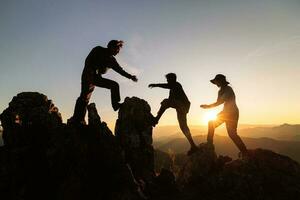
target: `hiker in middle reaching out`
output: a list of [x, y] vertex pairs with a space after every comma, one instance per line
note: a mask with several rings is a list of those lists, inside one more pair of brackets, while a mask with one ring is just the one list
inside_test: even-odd
[[191, 148], [188, 152], [188, 156], [197, 150], [198, 150], [198, 148], [194, 142], [191, 135], [190, 130], [187, 124], [187, 113], [189, 112], [190, 106], [190, 102], [187, 97], [180, 83], [176, 80], [177, 78], [175, 73], [170, 73], [166, 74], [167, 83], [152, 84], [148, 84], [150, 88], [157, 87], [168, 89], [170, 90], [169, 97], [168, 99], [164, 99], [161, 103], [161, 106], [158, 112], [156, 117], [154, 119], [153, 126], [155, 126], [167, 108], [175, 108], [177, 113], [177, 116], [180, 128], [188, 140], [191, 146]]

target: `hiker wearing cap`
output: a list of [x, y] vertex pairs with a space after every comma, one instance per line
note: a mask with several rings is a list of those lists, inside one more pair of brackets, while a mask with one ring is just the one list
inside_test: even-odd
[[101, 76], [106, 73], [108, 69], [112, 69], [117, 72], [123, 76], [136, 82], [137, 80], [136, 76], [130, 74], [123, 70], [123, 69], [118, 63], [115, 57], [119, 52], [123, 45], [123, 41], [116, 40], [112, 40], [107, 44], [107, 48], [97, 46], [91, 50], [85, 61], [85, 65], [82, 73], [81, 82], [81, 92], [79, 97], [76, 102], [73, 118], [74, 121], [80, 122], [84, 122], [84, 118], [86, 113], [86, 109], [89, 101], [91, 97], [92, 93], [95, 88], [95, 86], [105, 88], [111, 90], [111, 100], [112, 106], [115, 111], [119, 109], [120, 105], [120, 99], [119, 84], [113, 80], [107, 79]]
[[214, 79], [210, 80], [210, 82], [218, 86], [220, 89], [218, 93], [218, 97], [216, 102], [211, 104], [206, 104], [200, 105], [200, 107], [206, 109], [215, 107], [224, 104], [223, 110], [217, 115], [217, 119], [213, 121], [209, 121], [207, 141], [209, 144], [213, 144], [213, 139], [215, 128], [219, 126], [225, 122], [227, 131], [229, 136], [233, 141], [243, 155], [247, 155], [247, 149], [245, 145], [241, 139], [237, 134], [237, 128], [239, 116], [239, 110], [236, 104], [236, 100], [234, 90], [229, 86], [229, 82], [225, 79], [227, 78], [222, 74], [217, 74]]
[[177, 113], [177, 117], [179, 124], [180, 127], [182, 131], [188, 140], [191, 146], [191, 148], [188, 153], [189, 155], [194, 152], [198, 149], [193, 140], [188, 126], [187, 123], [187, 114], [189, 111], [190, 106], [190, 102], [187, 97], [180, 83], [176, 80], [177, 78], [175, 73], [170, 73], [166, 75], [167, 83], [153, 84], [149, 84], [149, 88], [158, 87], [168, 89], [170, 90], [168, 99], [164, 99], [161, 103], [161, 106], [156, 116], [153, 121], [153, 126], [155, 126], [156, 125], [163, 114], [168, 108], [175, 108]]

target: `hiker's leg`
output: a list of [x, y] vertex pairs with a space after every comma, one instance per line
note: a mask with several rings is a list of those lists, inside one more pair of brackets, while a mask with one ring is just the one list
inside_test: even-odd
[[98, 78], [95, 80], [95, 84], [96, 86], [108, 89], [110, 89], [111, 93], [111, 100], [112, 106], [114, 110], [118, 110], [120, 105], [119, 103], [121, 99], [120, 98], [119, 84], [117, 82], [107, 79], [100, 77], [102, 78]]
[[191, 146], [192, 147], [196, 147], [196, 146], [192, 138], [190, 130], [187, 124], [187, 113], [177, 110], [176, 109], [177, 113], [177, 117], [179, 124], [180, 128], [188, 140]]
[[223, 115], [219, 114], [216, 120], [213, 120], [209, 121], [208, 126], [208, 130], [207, 141], [209, 144], [213, 144], [213, 140], [215, 129], [216, 128], [221, 125], [224, 121], [222, 116]]
[[246, 154], [247, 153], [247, 149], [244, 143], [237, 133], [237, 121], [235, 120], [231, 121], [226, 121], [226, 126], [229, 137], [231, 138], [234, 143], [238, 148], [242, 154]]
[[161, 117], [162, 116], [166, 109], [170, 108], [170, 103], [169, 99], [165, 99], [161, 102], [161, 106], [158, 112], [156, 118], [157, 123]]
[[93, 84], [83, 83], [81, 85], [81, 91], [80, 95], [77, 100], [75, 106], [73, 117], [75, 121], [79, 122], [84, 121], [84, 120], [86, 113], [87, 106], [91, 97], [93, 91], [95, 87]]

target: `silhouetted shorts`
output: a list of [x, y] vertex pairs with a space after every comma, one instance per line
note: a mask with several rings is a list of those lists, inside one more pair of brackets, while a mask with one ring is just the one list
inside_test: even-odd
[[92, 93], [94, 90], [96, 86], [112, 90], [112, 99], [118, 102], [120, 99], [119, 87], [118, 83], [112, 80], [104, 78], [100, 76], [96, 76], [92, 82], [86, 81], [82, 81], [81, 86], [81, 95], [80, 95], [84, 100], [88, 102], [91, 97]]
[[161, 106], [167, 108], [175, 108], [177, 112], [186, 114], [188, 113], [190, 108], [190, 104], [189, 102], [187, 103], [182, 103], [181, 101], [170, 99], [165, 99], [161, 102]]
[[237, 129], [239, 116], [239, 112], [238, 111], [234, 112], [226, 112], [222, 111], [217, 115], [217, 119], [213, 121], [214, 125], [215, 128], [219, 126], [224, 123], [225, 123], [227, 130], [234, 131], [238, 130]]

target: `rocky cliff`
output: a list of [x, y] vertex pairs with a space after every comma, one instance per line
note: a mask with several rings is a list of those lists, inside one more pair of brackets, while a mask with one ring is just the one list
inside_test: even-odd
[[199, 145], [200, 150], [190, 156], [181, 155], [178, 162], [178, 156], [152, 150], [152, 141], [151, 110], [147, 102], [136, 97], [126, 98], [119, 111], [114, 135], [101, 119], [94, 104], [88, 105], [88, 125], [70, 123], [63, 124], [58, 108], [43, 94], [31, 92], [24, 92], [14, 97], [0, 117], [3, 128], [4, 146], [0, 147], [0, 199], [24, 200], [31, 199], [67, 200], [86, 199], [100, 200], [152, 199], [157, 200], [174, 199], [189, 200], [196, 199], [297, 199], [300, 195], [300, 167], [298, 163], [285, 156], [280, 155], [270, 151], [261, 149], [251, 150], [249, 158], [233, 160], [226, 156], [217, 156], [213, 147], [203, 144]]
[[1, 120], [3, 128], [3, 136], [5, 145], [1, 148], [0, 155], [1, 168], [0, 175], [0, 195], [5, 199], [89, 199], [140, 199], [140, 189], [133, 176], [130, 168], [123, 157], [121, 148], [114, 136], [105, 123], [101, 121], [94, 104], [89, 105], [88, 109], [89, 125], [71, 124], [63, 124], [58, 110], [53, 104], [44, 94], [27, 92], [19, 94], [13, 98], [8, 107], [1, 115]]
[[249, 150], [249, 157], [242, 159], [233, 160], [227, 156], [217, 156], [213, 147], [206, 144], [201, 144], [198, 152], [189, 157], [181, 169], [177, 181], [181, 185], [183, 193], [186, 195], [186, 199], [194, 199], [198, 196], [208, 199], [230, 199], [249, 200], [253, 199], [276, 200], [298, 199], [300, 196], [300, 165], [296, 162], [286, 156], [280, 155], [268, 150], [261, 149]]

